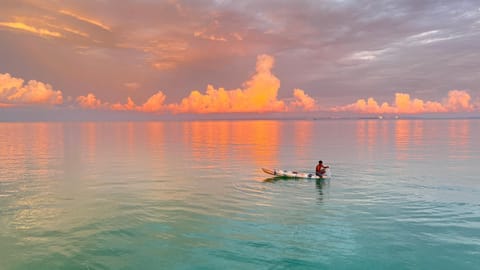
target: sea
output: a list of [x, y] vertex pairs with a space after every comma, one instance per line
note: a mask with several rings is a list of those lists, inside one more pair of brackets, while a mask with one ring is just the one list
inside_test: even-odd
[[[357, 119], [313, 120], [276, 120], [109, 122], [62, 122], [0, 123], [0, 270], [35, 269], [299, 269], [480, 269], [480, 119]], [[331, 168], [331, 177], [323, 180], [273, 178], [260, 168], [295, 170], [311, 173], [320, 159]]]

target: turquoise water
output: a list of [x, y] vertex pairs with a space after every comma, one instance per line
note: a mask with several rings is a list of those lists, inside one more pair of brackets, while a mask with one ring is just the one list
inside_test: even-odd
[[[251, 121], [60, 123], [0, 123], [0, 269], [466, 269], [477, 269], [480, 264], [480, 128], [480, 120], [340, 120], [336, 121]], [[313, 171], [319, 158], [332, 167], [332, 179], [324, 181], [271, 179], [261, 171], [261, 167]]]

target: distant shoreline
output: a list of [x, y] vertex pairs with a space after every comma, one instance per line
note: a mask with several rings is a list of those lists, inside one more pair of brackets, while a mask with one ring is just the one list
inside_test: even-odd
[[235, 121], [271, 120], [284, 121], [292, 120], [319, 121], [328, 120], [326, 121], [336, 120], [400, 120], [404, 119], [413, 120], [446, 119], [480, 119], [480, 112], [436, 113], [410, 114], [356, 114], [337, 112], [320, 111], [310, 112], [301, 112], [279, 113], [270, 112], [256, 113], [226, 113], [192, 114], [150, 113], [122, 111], [87, 110], [51, 108], [0, 108], [0, 122], [97, 122], [112, 121], [116, 122], [135, 121], [141, 122], [150, 121]]
[[272, 116], [240, 116], [236, 115], [232, 116], [220, 115], [194, 115], [159, 116], [157, 115], [150, 116], [136, 115], [122, 117], [106, 115], [93, 116], [89, 115], [83, 115], [71, 117], [64, 115], [49, 117], [42, 115], [35, 115], [15, 117], [2, 115], [0, 113], [0, 123], [13, 123], [17, 122], [21, 123], [30, 122], [166, 122], [211, 121], [346, 121], [350, 120], [387, 121], [412, 120], [480, 120], [480, 115], [476, 116], [454, 115], [441, 115], [436, 116], [430, 115], [410, 115], [388, 116], [379, 117], [377, 116], [344, 116], [340, 117], [336, 116], [323, 117], [305, 116], [292, 116], [288, 117]]

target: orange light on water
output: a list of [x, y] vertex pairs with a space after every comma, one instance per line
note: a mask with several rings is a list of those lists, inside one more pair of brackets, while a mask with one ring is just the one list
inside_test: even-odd
[[156, 153], [162, 151], [156, 150], [163, 146], [165, 142], [164, 141], [165, 124], [161, 122], [151, 122], [147, 123], [147, 134], [148, 144], [152, 151]]
[[184, 141], [191, 145], [192, 157], [197, 160], [223, 160], [227, 159], [227, 149], [230, 137], [230, 133], [229, 122], [192, 122], [184, 124]]
[[[375, 148], [381, 139], [386, 140], [385, 127], [386, 123], [382, 121], [374, 120], [360, 120], [355, 124], [357, 125], [356, 132], [357, 146], [360, 147], [359, 151], [366, 151], [368, 156], [375, 156]], [[366, 155], [365, 153], [359, 153], [359, 157], [362, 157]], [[381, 132], [383, 132], [383, 137], [379, 137]]]
[[395, 121], [395, 143], [397, 154], [397, 158], [403, 160], [408, 158], [409, 156], [408, 152], [410, 143], [410, 135], [411, 129], [410, 124], [410, 120], [399, 120]]
[[424, 143], [424, 134], [425, 130], [424, 126], [424, 122], [420, 120], [416, 121], [413, 121], [412, 134], [412, 143], [416, 146], [422, 146]]
[[464, 159], [469, 158], [464, 154], [469, 152], [468, 149], [470, 146], [470, 125], [468, 120], [451, 120], [448, 125], [449, 143], [448, 148], [449, 146], [449, 158]]
[[[276, 121], [255, 121], [251, 122], [241, 122], [234, 128], [236, 136], [239, 143], [250, 145], [245, 149], [249, 149], [249, 152], [244, 154], [251, 157], [257, 167], [271, 166], [271, 164], [277, 164], [280, 140], [280, 127], [281, 123]], [[239, 136], [244, 135], [246, 136]]]
[[233, 122], [221, 121], [210, 121], [206, 122], [191, 122], [185, 123], [183, 127], [184, 141], [186, 145], [191, 145], [192, 157], [196, 160], [215, 160], [219, 162], [229, 162], [228, 160], [234, 156], [253, 161], [257, 167], [265, 166], [276, 164], [276, 160], [278, 152], [279, 136], [279, 123], [274, 121], [237, 121]]
[[[23, 174], [26, 170], [26, 152], [29, 147], [25, 144], [29, 141], [25, 136], [26, 135], [24, 130], [26, 124], [22, 123], [2, 123], [2, 131], [0, 134], [0, 158], [2, 165], [3, 170], [2, 174], [11, 173], [19, 174]], [[10, 167], [15, 167], [15, 171], [9, 171]]]
[[310, 142], [313, 140], [313, 127], [314, 123], [311, 121], [299, 121], [301, 122], [296, 122], [295, 121], [293, 131], [294, 129], [294, 140], [296, 147], [295, 146], [295, 151], [300, 155], [305, 154], [306, 148], [306, 146], [310, 145], [314, 145]]
[[82, 139], [84, 139], [85, 140], [84, 145], [87, 151], [86, 156], [87, 161], [90, 163], [94, 163], [96, 159], [97, 143], [97, 124], [95, 123], [83, 123], [81, 129], [82, 133]]

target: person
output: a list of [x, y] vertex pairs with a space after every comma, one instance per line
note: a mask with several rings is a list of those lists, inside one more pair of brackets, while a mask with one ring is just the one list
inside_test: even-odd
[[319, 176], [323, 176], [327, 170], [325, 169], [330, 167], [328, 166], [323, 165], [323, 161], [321, 159], [318, 163], [318, 165], [316, 167], [316, 175]]

